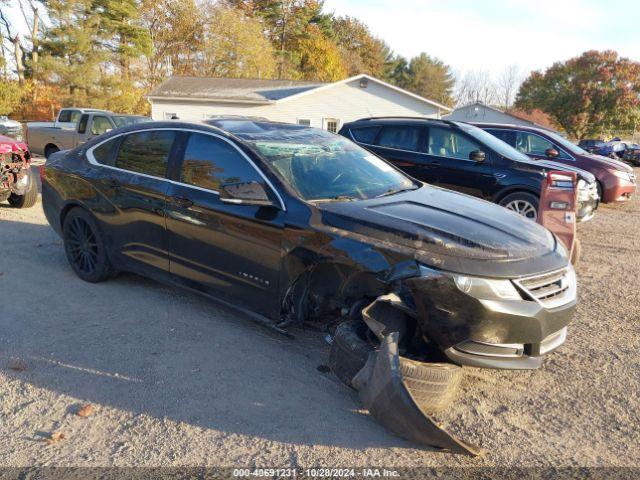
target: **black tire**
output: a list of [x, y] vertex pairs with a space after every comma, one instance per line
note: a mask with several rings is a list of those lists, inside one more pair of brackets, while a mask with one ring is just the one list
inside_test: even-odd
[[56, 146], [54, 145], [50, 145], [46, 147], [44, 153], [45, 159], [49, 159], [50, 156], [55, 153], [61, 150]]
[[524, 216], [534, 221], [538, 220], [537, 219], [539, 204], [539, 198], [531, 193], [525, 192], [516, 192], [507, 195], [502, 199], [500, 200], [499, 205], [500, 205]]
[[10, 205], [15, 208], [31, 208], [36, 204], [38, 196], [38, 188], [36, 180], [34, 176], [33, 172], [30, 171], [26, 174], [29, 175], [29, 188], [24, 195], [17, 195], [13, 193], [9, 196], [8, 200]]
[[81, 208], [77, 207], [68, 212], [64, 220], [63, 229], [63, 238], [66, 256], [69, 263], [76, 274], [83, 280], [93, 283], [104, 281], [111, 276], [112, 270], [100, 232], [96, 222], [89, 212]]
[[368, 358], [370, 352], [374, 351], [374, 347], [365, 341], [359, 332], [363, 328], [369, 328], [360, 320], [342, 322], [336, 329], [330, 351], [329, 365], [336, 376], [348, 386], [352, 386], [351, 382], [353, 378], [364, 366]]
[[447, 408], [455, 398], [462, 376], [462, 367], [449, 363], [424, 363], [401, 357], [400, 362], [400, 369], [406, 387], [413, 399], [421, 408], [425, 412], [429, 414], [441, 412]]

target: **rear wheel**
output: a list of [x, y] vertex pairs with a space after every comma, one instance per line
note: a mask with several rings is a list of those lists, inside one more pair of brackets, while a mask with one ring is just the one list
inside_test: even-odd
[[53, 154], [61, 150], [56, 146], [54, 145], [50, 145], [46, 147], [44, 153], [45, 158], [47, 159]]
[[537, 221], [539, 202], [539, 198], [532, 194], [525, 192], [517, 192], [505, 196], [499, 203], [500, 205], [532, 220]]
[[74, 272], [83, 280], [94, 283], [107, 279], [111, 274], [111, 267], [106, 252], [105, 246], [100, 234], [97, 224], [91, 215], [85, 210], [81, 208], [74, 208], [66, 215], [63, 226], [63, 237], [66, 256]]
[[15, 208], [29, 208], [34, 206], [37, 202], [38, 190], [37, 184], [33, 174], [30, 170], [26, 173], [29, 177], [29, 186], [27, 190], [24, 195], [17, 195], [12, 192], [8, 199], [10, 205]]

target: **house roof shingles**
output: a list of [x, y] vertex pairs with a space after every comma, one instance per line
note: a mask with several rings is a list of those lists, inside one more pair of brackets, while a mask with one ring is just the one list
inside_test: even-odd
[[210, 100], [247, 102], [256, 103], [270, 103], [306, 91], [325, 85], [325, 83], [304, 81], [227, 78], [194, 77], [182, 76], [173, 76], [157, 87], [147, 96], [151, 98], [189, 98]]

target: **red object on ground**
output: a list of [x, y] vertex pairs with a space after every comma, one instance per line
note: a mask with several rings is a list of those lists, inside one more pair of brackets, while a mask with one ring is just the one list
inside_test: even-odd
[[577, 177], [575, 172], [549, 171], [547, 177], [543, 180], [538, 215], [538, 222], [558, 236], [569, 252], [572, 263], [576, 263], [579, 246], [577, 238], [576, 225], [577, 190]]

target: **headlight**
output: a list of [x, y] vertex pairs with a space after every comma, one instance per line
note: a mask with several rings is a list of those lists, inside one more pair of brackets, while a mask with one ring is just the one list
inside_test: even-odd
[[626, 181], [633, 181], [630, 173], [624, 171], [618, 170], [612, 170], [611, 173], [617, 177], [622, 179]]
[[479, 299], [494, 300], [521, 300], [522, 298], [513, 284], [510, 280], [500, 280], [466, 276], [453, 274], [455, 285], [463, 292]]

